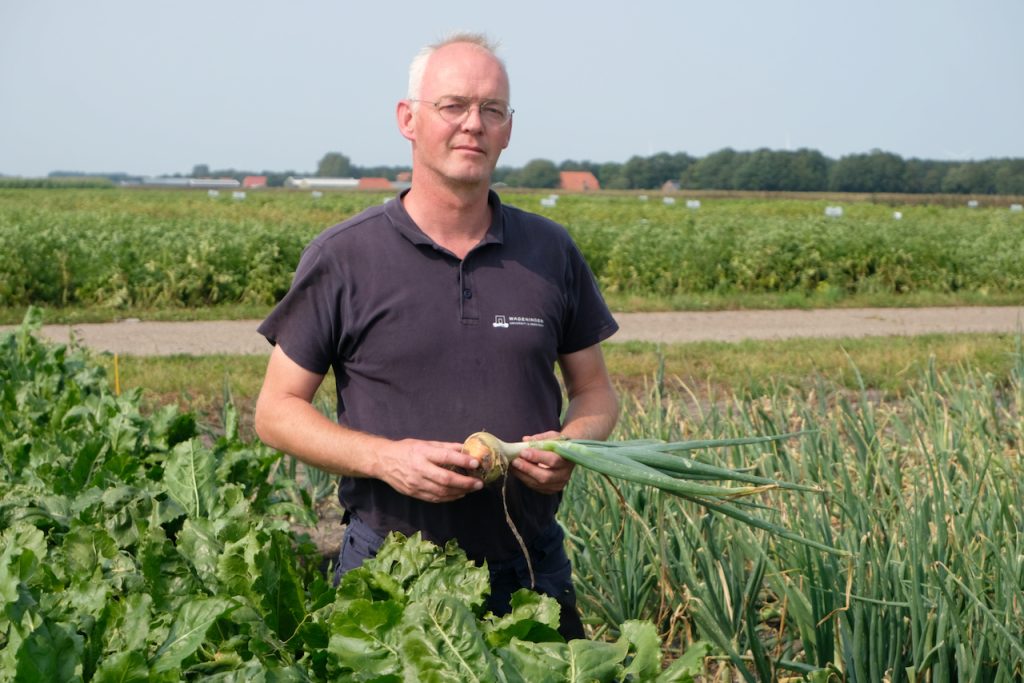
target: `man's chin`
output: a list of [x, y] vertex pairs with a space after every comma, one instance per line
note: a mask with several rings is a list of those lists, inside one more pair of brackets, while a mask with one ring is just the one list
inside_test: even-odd
[[489, 185], [493, 169], [489, 167], [475, 167], [471, 168], [464, 168], [456, 170], [448, 176], [449, 180], [454, 183], [467, 186], [474, 186], [482, 184]]

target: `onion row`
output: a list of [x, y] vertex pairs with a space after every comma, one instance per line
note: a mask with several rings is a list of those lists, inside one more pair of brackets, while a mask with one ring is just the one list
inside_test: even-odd
[[[821, 488], [755, 475], [746, 470], [720, 467], [701, 462], [685, 455], [692, 450], [774, 442], [798, 436], [806, 432], [740, 438], [668, 442], [652, 440], [608, 441], [557, 439], [507, 443], [486, 432], [477, 432], [466, 439], [462, 449], [479, 462], [478, 468], [469, 472], [489, 483], [499, 480], [507, 473], [509, 464], [526, 448], [553, 452], [577, 465], [614, 479], [653, 487], [700, 505], [711, 511], [728, 516], [748, 525], [825, 552], [842, 555], [849, 553], [810, 539], [741, 509], [730, 501], [776, 489], [823, 494]], [[735, 482], [741, 485], [719, 485], [704, 483], [710, 481]]]

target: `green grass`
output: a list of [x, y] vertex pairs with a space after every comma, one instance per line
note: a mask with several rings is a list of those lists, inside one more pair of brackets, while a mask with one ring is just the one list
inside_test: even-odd
[[1006, 376], [1012, 366], [1016, 336], [1011, 334], [936, 334], [914, 337], [879, 337], [840, 339], [751, 340], [734, 343], [718, 342], [660, 345], [644, 342], [611, 343], [603, 345], [613, 375], [626, 385], [651, 377], [663, 361], [665, 376], [695, 387], [708, 386], [749, 393], [774, 385], [807, 388], [822, 380], [847, 388], [856, 388], [861, 380], [870, 388], [898, 396], [907, 383], [932, 362], [942, 369], [951, 369], [967, 363], [998, 376]]
[[843, 294], [839, 295], [834, 291], [810, 293], [796, 292], [772, 293], [722, 293], [678, 294], [670, 296], [652, 294], [640, 296], [634, 294], [611, 292], [605, 294], [606, 301], [614, 311], [624, 312], [754, 310], [853, 308], [906, 308], [972, 306], [1020, 306], [1024, 298], [1020, 293], [985, 293], [961, 290], [956, 292], [917, 291], [898, 295], [884, 292]]
[[[48, 324], [70, 324], [115, 322], [131, 319], [151, 321], [202, 321], [263, 319], [272, 308], [264, 304], [228, 303], [195, 308], [175, 307], [133, 306], [121, 308], [94, 306], [46, 307], [43, 313], [43, 323]], [[0, 324], [11, 325], [21, 324], [28, 308], [27, 306], [0, 308]]]
[[[979, 334], [825, 340], [808, 339], [727, 343], [708, 342], [666, 345], [636, 342], [604, 344], [607, 362], [614, 381], [624, 394], [640, 394], [663, 368], [665, 383], [676, 395], [688, 399], [691, 392], [704, 401], [727, 394], [754, 395], [772, 392], [776, 386], [790, 386], [808, 390], [824, 380], [846, 389], [855, 389], [860, 381], [884, 397], [897, 398], [905, 394], [909, 383], [931, 364], [944, 371], [968, 365], [1003, 379], [1011, 370], [1016, 339], [1013, 335]], [[122, 391], [140, 389], [148, 406], [174, 403], [216, 423], [226, 384], [239, 404], [243, 429], [251, 429], [251, 411], [262, 381], [267, 358], [260, 356], [181, 356], [159, 357], [123, 356], [118, 358], [118, 377]], [[325, 400], [333, 401], [333, 375], [329, 375], [320, 391]], [[100, 356], [111, 383], [114, 379], [113, 356]]]

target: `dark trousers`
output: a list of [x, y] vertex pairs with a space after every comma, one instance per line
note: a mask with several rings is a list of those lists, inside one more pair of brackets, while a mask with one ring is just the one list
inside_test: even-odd
[[[571, 565], [564, 547], [564, 533], [558, 523], [553, 523], [531, 545], [529, 549], [535, 583], [533, 590], [554, 598], [560, 606], [560, 620], [559, 633], [567, 640], [586, 638], [576, 603], [576, 596], [571, 577]], [[511, 595], [520, 588], [530, 588], [530, 575], [525, 557], [518, 556], [503, 562], [488, 562], [491, 589], [486, 608], [499, 616], [509, 613]], [[375, 555], [384, 539], [356, 517], [348, 515], [348, 522], [334, 575], [336, 585], [343, 574], [361, 565], [364, 560]]]

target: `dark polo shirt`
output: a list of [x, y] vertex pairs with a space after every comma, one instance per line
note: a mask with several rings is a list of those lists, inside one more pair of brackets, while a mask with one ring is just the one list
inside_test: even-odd
[[[503, 205], [492, 191], [493, 221], [483, 241], [461, 260], [429, 239], [408, 216], [400, 199], [370, 209], [321, 233], [305, 249], [290, 290], [258, 330], [303, 368], [322, 375], [331, 367], [336, 376], [339, 424], [394, 439], [413, 438], [459, 442], [474, 431], [487, 430], [507, 441], [559, 428], [563, 394], [554, 371], [557, 356], [581, 350], [608, 338], [618, 329], [579, 250], [563, 227], [545, 218]], [[393, 529], [408, 535], [418, 530], [435, 544], [456, 539], [472, 560], [499, 560], [522, 554], [507, 524], [499, 487], [493, 485], [453, 503], [435, 504], [409, 498], [376, 479], [343, 477], [338, 491], [342, 505], [382, 535]], [[511, 476], [508, 485], [508, 508], [517, 528], [527, 542], [552, 522], [561, 496], [537, 494]]]

